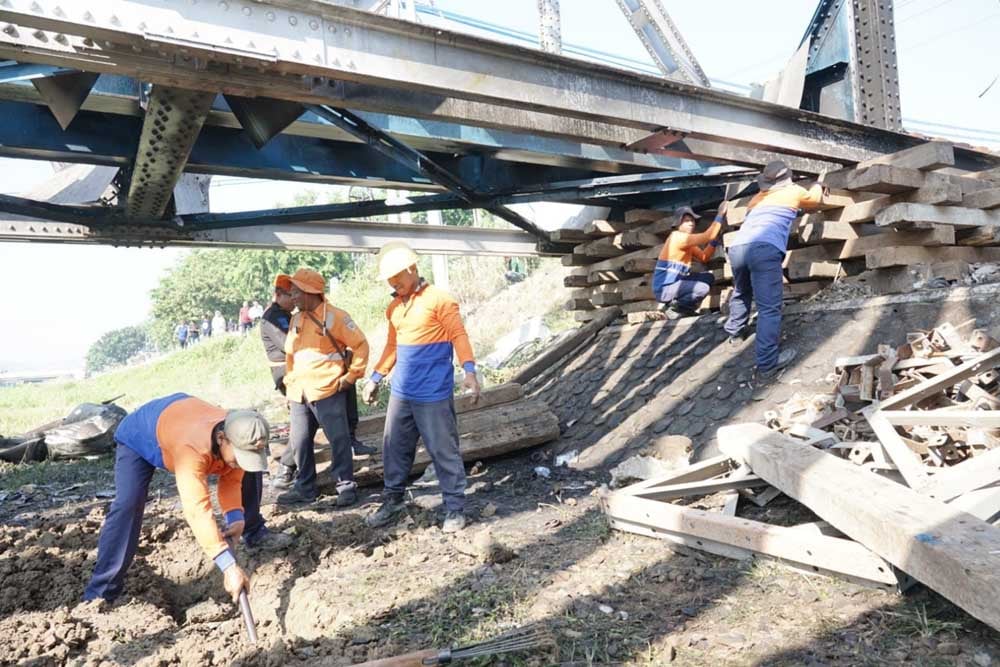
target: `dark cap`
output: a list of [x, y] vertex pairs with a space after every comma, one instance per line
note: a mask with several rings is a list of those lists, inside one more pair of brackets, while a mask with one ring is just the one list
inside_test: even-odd
[[675, 213], [676, 219], [676, 223], [680, 223], [685, 215], [689, 215], [696, 220], [700, 217], [690, 206], [683, 206], [676, 209]]
[[761, 189], [765, 190], [769, 189], [779, 182], [791, 177], [791, 172], [785, 163], [780, 160], [776, 160], [767, 164], [757, 178], [757, 182]]

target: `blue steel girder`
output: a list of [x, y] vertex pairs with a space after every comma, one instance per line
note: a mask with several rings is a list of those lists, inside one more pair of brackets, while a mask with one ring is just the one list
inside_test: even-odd
[[[417, 190], [437, 190], [428, 179], [358, 143], [337, 142], [305, 136], [279, 135], [258, 151], [246, 134], [235, 128], [204, 126], [192, 150], [186, 168], [186, 172], [267, 179], [362, 185]], [[0, 114], [5, 120], [0, 126], [0, 156], [115, 166], [129, 165], [136, 153], [142, 122], [137, 116], [118, 116], [81, 111], [67, 131], [63, 131], [47, 109], [33, 104], [0, 101]], [[430, 154], [438, 161], [478, 188], [487, 191], [505, 190], [534, 184], [590, 176], [592, 172], [502, 161], [486, 156], [455, 156], [448, 154]]]
[[[586, 169], [609, 173], [627, 173], [637, 170], [689, 169], [699, 166], [692, 160], [644, 154], [622, 149], [619, 144], [588, 144], [560, 138], [381, 113], [358, 111], [359, 116], [418, 150], [434, 152], [487, 152], [502, 160]], [[102, 73], [84, 104], [82, 110], [129, 116], [141, 116], [139, 105], [139, 82], [132, 78]], [[344, 141], [354, 141], [347, 134], [308, 112], [282, 132], [287, 135], [308, 136]], [[15, 81], [6, 84], [0, 79], [0, 100], [40, 103], [38, 94], [28, 81], [14, 77]], [[241, 127], [223, 96], [219, 94], [206, 121], [206, 126]], [[28, 63], [24, 67], [56, 72], [75, 71]]]

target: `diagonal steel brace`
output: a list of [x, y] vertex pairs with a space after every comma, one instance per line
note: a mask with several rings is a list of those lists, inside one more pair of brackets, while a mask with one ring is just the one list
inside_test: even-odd
[[420, 152], [410, 147], [347, 110], [323, 105], [312, 105], [307, 107], [320, 117], [367, 144], [387, 157], [407, 166], [448, 190], [470, 204], [488, 211], [547, 243], [550, 239], [549, 235], [524, 217], [504, 206], [491, 203], [489, 196], [477, 192], [447, 170]]

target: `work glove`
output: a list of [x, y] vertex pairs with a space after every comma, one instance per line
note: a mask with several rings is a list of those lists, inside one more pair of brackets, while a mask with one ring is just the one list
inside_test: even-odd
[[368, 405], [375, 405], [378, 399], [379, 383], [369, 380], [368, 380], [362, 390], [362, 400]]
[[723, 219], [721, 220], [726, 221], [726, 219], [728, 208], [728, 200], [723, 200], [720, 204], [717, 210], [717, 217]]
[[231, 544], [239, 541], [244, 531], [246, 521], [240, 520], [228, 525], [223, 532], [224, 538]]
[[480, 385], [476, 374], [467, 372], [462, 383], [462, 386], [465, 391], [473, 396], [473, 402], [475, 405], [479, 401], [481, 393]]
[[240, 592], [244, 590], [249, 591], [250, 584], [250, 580], [248, 576], [237, 564], [233, 564], [224, 571], [224, 588], [230, 595], [234, 603], [238, 603]]

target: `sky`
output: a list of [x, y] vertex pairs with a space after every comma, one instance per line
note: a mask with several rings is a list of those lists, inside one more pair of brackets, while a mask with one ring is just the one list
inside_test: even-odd
[[[133, 249], [92, 246], [0, 243], [0, 282], [3, 286], [3, 324], [0, 328], [0, 370], [60, 370], [78, 368], [89, 345], [107, 330], [145, 321], [149, 313], [149, 293], [166, 270], [185, 253], [180, 249]], [[996, 132], [994, 143], [974, 142], [1000, 150], [1000, 82], [980, 97], [1000, 70], [1000, 0], [896, 0], [897, 44], [903, 118], [914, 123], [935, 123]], [[798, 46], [816, 3], [812, 0], [769, 0], [765, 3], [740, 0], [661, 0], [710, 78], [744, 86], [773, 77]], [[561, 0], [562, 41], [652, 64], [647, 54], [628, 25], [615, 0]], [[229, 211], [268, 208], [280, 202], [290, 204], [298, 191], [318, 188], [292, 183], [249, 183], [240, 179], [216, 178], [211, 192], [212, 210]], [[537, 33], [537, 0], [433, 0], [436, 7], [530, 33]], [[49, 163], [0, 159], [0, 193], [26, 193], [53, 173]], [[938, 128], [943, 135], [957, 131], [913, 124], [925, 132]], [[56, 297], [50, 306], [43, 294]]]

